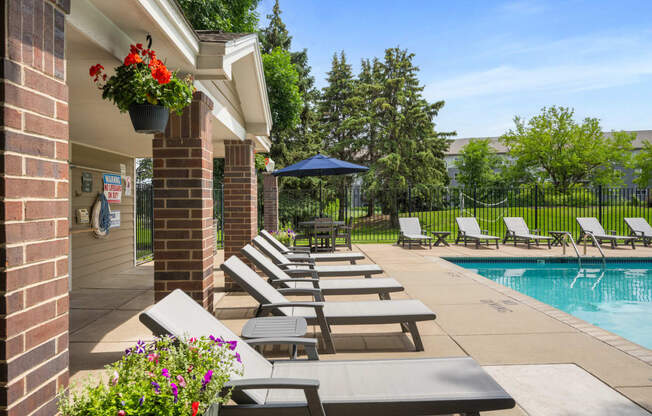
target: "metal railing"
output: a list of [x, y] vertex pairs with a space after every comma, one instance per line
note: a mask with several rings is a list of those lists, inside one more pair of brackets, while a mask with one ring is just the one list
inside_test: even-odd
[[574, 249], [576, 256], [578, 260], [578, 265], [580, 268], [582, 267], [581, 258], [582, 257], [570, 232], [564, 232], [563, 234], [564, 236], [561, 241], [562, 247], [562, 251], [565, 256], [566, 252], [566, 245], [568, 241]]
[[[589, 236], [592, 240], [594, 245], [598, 250], [601, 255], [602, 259], [603, 267], [606, 267], [606, 263], [605, 254], [599, 242], [595, 236], [592, 232], [586, 231], [584, 236]], [[584, 256], [586, 256], [587, 252], [587, 240], [588, 239], [584, 238]]]

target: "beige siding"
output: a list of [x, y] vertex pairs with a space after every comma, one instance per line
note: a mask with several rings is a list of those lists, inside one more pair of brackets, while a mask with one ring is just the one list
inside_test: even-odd
[[[117, 273], [134, 265], [134, 229], [133, 225], [134, 211], [134, 188], [131, 196], [126, 196], [124, 190], [124, 176], [123, 183], [122, 203], [118, 204], [111, 204], [111, 211], [121, 211], [121, 226], [110, 230], [108, 237], [101, 239], [94, 237], [89, 224], [77, 224], [75, 216], [77, 208], [87, 208], [91, 214], [91, 209], [98, 195], [103, 189], [102, 173], [120, 173], [120, 164], [126, 165], [126, 176], [131, 176], [133, 181], [134, 159], [113, 153], [103, 151], [75, 144], [71, 145], [71, 164], [79, 166], [71, 168], [71, 228], [72, 237], [71, 241], [72, 281], [75, 286], [86, 277], [90, 275]], [[82, 192], [82, 186], [81, 182], [82, 172], [90, 172], [93, 177], [93, 187], [90, 193]], [[84, 167], [92, 168], [97, 170], [85, 169]]]

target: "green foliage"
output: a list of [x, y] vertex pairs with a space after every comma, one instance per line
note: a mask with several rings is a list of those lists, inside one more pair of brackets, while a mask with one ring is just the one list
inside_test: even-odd
[[499, 185], [500, 179], [499, 171], [502, 166], [502, 160], [491, 147], [488, 139], [473, 139], [462, 148], [459, 158], [455, 162], [455, 166], [459, 171], [456, 177], [457, 181], [467, 188], [482, 187], [491, 187]]
[[609, 185], [620, 183], [621, 172], [618, 168], [629, 164], [631, 145], [634, 135], [623, 132], [615, 132], [609, 137], [603, 134], [598, 119], [586, 117], [580, 125], [573, 120], [574, 110], [567, 108], [554, 106], [550, 108], [543, 108], [540, 114], [525, 122], [519, 116], [514, 119], [515, 127], [501, 137], [501, 141], [508, 147], [510, 155], [535, 176], [540, 182], [550, 181], [561, 191], [568, 190], [572, 185], [587, 182]]
[[178, 78], [176, 73], [172, 73], [169, 83], [161, 83], [152, 76], [152, 72], [145, 61], [140, 63], [128, 65], [121, 65], [115, 69], [115, 75], [111, 76], [102, 87], [102, 98], [112, 101], [121, 112], [126, 112], [131, 105], [148, 103], [163, 106], [180, 115], [185, 107], [191, 103], [194, 89], [191, 77], [182, 79]]
[[449, 180], [443, 159], [444, 151], [449, 147], [446, 138], [455, 133], [436, 133], [433, 120], [444, 105], [444, 101], [429, 103], [423, 97], [422, 92], [424, 87], [420, 85], [417, 75], [418, 69], [413, 63], [414, 55], [398, 48], [386, 49], [384, 62], [378, 61], [374, 63], [373, 85], [367, 85], [360, 89], [364, 92], [371, 89], [374, 93], [370, 109], [366, 111], [366, 117], [373, 117], [374, 139], [374, 153], [377, 158], [370, 161], [370, 171], [367, 175], [369, 188], [372, 193], [384, 206], [384, 210], [390, 211], [392, 223], [398, 223], [398, 209], [396, 205], [395, 190], [407, 188], [408, 184], [418, 184], [444, 186]]
[[298, 87], [298, 74], [295, 67], [291, 62], [291, 58], [289, 53], [279, 48], [275, 48], [271, 53], [263, 55], [263, 61], [269, 101], [271, 109], [274, 128], [281, 131], [295, 127], [299, 120], [299, 115], [303, 103]]
[[243, 32], [252, 33], [256, 31], [259, 20], [256, 9], [260, 0], [177, 0], [183, 10], [186, 17], [194, 29], [199, 30], [218, 30], [226, 32]]
[[219, 397], [221, 389], [233, 374], [242, 375], [242, 365], [235, 363], [241, 359], [235, 351], [236, 341], [229, 342], [216, 338], [189, 339], [180, 342], [170, 337], [158, 338], [153, 344], [147, 345], [141, 341], [133, 348], [127, 351], [121, 360], [106, 367], [111, 378], [108, 384], [87, 385], [78, 393], [61, 392], [59, 398], [59, 410], [63, 416], [85, 416], [89, 415], [102, 416], [131, 415], [174, 416], [203, 414], [213, 403], [227, 403], [230, 397]]
[[638, 187], [645, 188], [649, 186], [652, 179], [652, 142], [648, 141], [645, 141], [641, 149], [634, 157], [633, 165], [638, 174], [634, 182]]
[[289, 227], [287, 228], [278, 230], [278, 231], [272, 233], [273, 236], [279, 241], [283, 244], [289, 247], [291, 246], [296, 236], [295, 232], [290, 228]]
[[275, 48], [280, 48], [286, 51], [290, 51], [292, 37], [290, 36], [286, 27], [280, 16], [282, 12], [279, 4], [279, 0], [276, 0], [271, 13], [266, 16], [269, 20], [268, 26], [264, 29], [260, 31], [259, 36], [261, 43], [261, 51], [266, 54], [271, 53]]
[[152, 158], [140, 158], [136, 160], [136, 182], [142, 182], [147, 181], [152, 179], [153, 175], [153, 171]]

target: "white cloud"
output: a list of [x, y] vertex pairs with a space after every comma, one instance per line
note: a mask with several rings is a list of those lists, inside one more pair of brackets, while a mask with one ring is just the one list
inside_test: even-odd
[[640, 81], [642, 77], [652, 75], [652, 55], [643, 59], [627, 62], [612, 62], [606, 61], [589, 64], [544, 66], [535, 68], [519, 68], [512, 66], [499, 66], [488, 70], [472, 72], [427, 84], [424, 95], [430, 100], [442, 99], [446, 100], [479, 96], [536, 92], [571, 92], [600, 89], [636, 83]]

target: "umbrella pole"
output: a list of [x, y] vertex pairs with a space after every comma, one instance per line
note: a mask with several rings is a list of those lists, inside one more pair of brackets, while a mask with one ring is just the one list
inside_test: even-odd
[[321, 174], [319, 178], [320, 180], [320, 189], [319, 200], [320, 212], [319, 217], [322, 217], [323, 215], [322, 195], [322, 187], [323, 183], [322, 181]]

